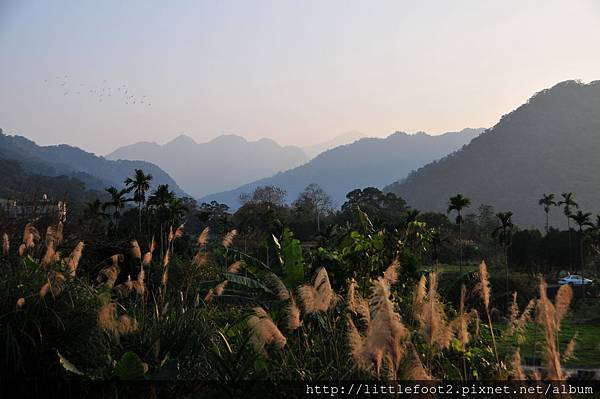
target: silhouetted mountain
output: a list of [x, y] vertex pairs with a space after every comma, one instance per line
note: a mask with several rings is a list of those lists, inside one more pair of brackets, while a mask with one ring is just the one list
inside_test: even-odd
[[[473, 211], [480, 203], [492, 204], [497, 211], [514, 211], [516, 222], [527, 227], [534, 225], [541, 226], [544, 221], [544, 212], [537, 202], [543, 193], [554, 193], [571, 192], [584, 211], [600, 212], [600, 81], [585, 84], [575, 81], [566, 81], [534, 95], [528, 102], [509, 114], [502, 117], [497, 125], [482, 134], [461, 150], [441, 160], [425, 166], [409, 176], [405, 181], [394, 184], [386, 188], [406, 199], [410, 205], [423, 210], [446, 211], [448, 197], [460, 193], [471, 198]], [[554, 223], [566, 224], [562, 210], [554, 208], [551, 212]]]
[[428, 135], [422, 132], [411, 135], [401, 132], [395, 133], [386, 138], [364, 138], [351, 144], [340, 146], [323, 153], [304, 165], [245, 185], [233, 190], [205, 197], [201, 201], [210, 201], [215, 200], [226, 204], [233, 208], [237, 208], [239, 195], [244, 192], [252, 192], [257, 186], [274, 185], [287, 191], [287, 199], [290, 203], [309, 183], [318, 183], [339, 206], [345, 201], [345, 195], [352, 189], [369, 186], [381, 187], [391, 181], [404, 177], [412, 170], [458, 149], [480, 133], [484, 129], [466, 129], [462, 131], [435, 136]]
[[303, 150], [308, 156], [311, 159], [324, 152], [330, 149], [343, 145], [350, 144], [366, 136], [356, 131], [352, 131], [337, 136], [332, 139], [323, 142], [308, 146], [302, 147]]
[[102, 190], [108, 186], [123, 187], [123, 183], [126, 177], [133, 175], [134, 169], [141, 169], [145, 172], [153, 175], [152, 187], [156, 187], [159, 184], [168, 184], [173, 191], [180, 195], [187, 195], [169, 175], [152, 163], [140, 161], [113, 161], [65, 144], [50, 146], [39, 146], [34, 142], [22, 136], [11, 136], [2, 134], [0, 129], [0, 158], [18, 161], [27, 173], [45, 176], [63, 176], [74, 177], [84, 182], [89, 189]]
[[163, 145], [145, 142], [138, 143], [119, 148], [106, 157], [112, 159], [128, 159], [132, 160], [141, 159], [155, 163], [168, 172], [188, 192], [197, 197], [229, 189], [265, 176], [300, 165], [306, 161], [307, 157], [300, 148], [292, 146], [281, 146], [272, 140], [266, 139], [250, 142], [239, 136], [233, 135], [222, 135], [206, 143], [197, 143], [189, 137], [182, 135]]
[[85, 184], [77, 178], [65, 176], [46, 176], [28, 173], [24, 169], [22, 164], [15, 160], [0, 158], [0, 198], [20, 201], [25, 200], [40, 199], [44, 194], [54, 200], [66, 200], [70, 207], [80, 204], [85, 201], [91, 201], [95, 199], [106, 195], [106, 193], [86, 189]]

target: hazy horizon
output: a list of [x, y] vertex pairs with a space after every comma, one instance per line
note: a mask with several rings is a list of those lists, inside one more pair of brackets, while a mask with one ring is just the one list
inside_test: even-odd
[[266, 136], [283, 145], [305, 146], [323, 142], [349, 131], [358, 131], [367, 136], [384, 137], [398, 130], [409, 132], [423, 131], [433, 134], [494, 125], [501, 117], [527, 100], [534, 93], [567, 79], [600, 80], [600, 38], [600, 3], [592, 1], [430, 2], [420, 4], [392, 1], [369, 3], [354, 1], [253, 1], [101, 2], [7, 0], [0, 3], [0, 47], [3, 57], [0, 72], [0, 127], [10, 134], [21, 134], [43, 145], [66, 143], [103, 155], [118, 147], [140, 141], [165, 142], [183, 133], [202, 143], [222, 134], [236, 134], [253, 141]]

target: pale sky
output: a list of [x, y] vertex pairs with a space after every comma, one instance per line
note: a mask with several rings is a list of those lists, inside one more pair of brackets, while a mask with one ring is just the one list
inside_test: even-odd
[[73, 0], [0, 0], [0, 126], [9, 134], [19, 133], [43, 144], [67, 143], [101, 154], [140, 140], [163, 142], [184, 133], [202, 142], [224, 133], [235, 133], [250, 139], [269, 137], [283, 144], [305, 145], [323, 141], [353, 129], [372, 136], [386, 136], [396, 130], [438, 133], [470, 127], [488, 127], [538, 91], [567, 79], [600, 80], [600, 2], [591, 0], [445, 1], [255, 0], [171, 1]]

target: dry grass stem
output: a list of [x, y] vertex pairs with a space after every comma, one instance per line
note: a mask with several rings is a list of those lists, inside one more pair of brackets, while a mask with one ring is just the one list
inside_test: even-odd
[[293, 296], [292, 295], [286, 309], [287, 317], [287, 328], [290, 330], [294, 330], [298, 329], [302, 325], [300, 309], [299, 309]]
[[574, 355], [576, 345], [576, 341], [578, 336], [578, 332], [577, 331], [569, 342], [565, 351], [563, 355], [563, 361], [566, 361], [572, 359]]
[[83, 241], [79, 241], [75, 248], [69, 257], [67, 262], [67, 266], [69, 273], [70, 277], [75, 277], [76, 273], [83, 251], [85, 245]]
[[513, 379], [519, 381], [523, 381], [527, 380], [526, 374], [525, 373], [522, 368], [522, 363], [519, 349], [517, 349], [517, 351], [513, 354], [512, 361], [512, 368], [510, 374]]
[[5, 233], [4, 232], [2, 242], [3, 240], [2, 247], [2, 252], [3, 256], [7, 256], [9, 255], [10, 247], [10, 239], [7, 233]]

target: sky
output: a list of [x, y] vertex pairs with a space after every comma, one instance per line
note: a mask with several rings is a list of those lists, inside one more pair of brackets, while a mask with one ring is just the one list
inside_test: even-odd
[[600, 2], [592, 0], [499, 1], [477, 0], [468, 1], [240, 0], [187, 1], [119, 0], [0, 0], [0, 127], [8, 134], [21, 134], [43, 145], [66, 143], [103, 155], [118, 147], [138, 141], [165, 142], [183, 133], [202, 143], [221, 134], [237, 134], [253, 140], [266, 136], [282, 144], [307, 145], [325, 141], [350, 130], [370, 136], [386, 136], [395, 131], [439, 133], [471, 127], [489, 127], [537, 92], [566, 79], [600, 80]]

